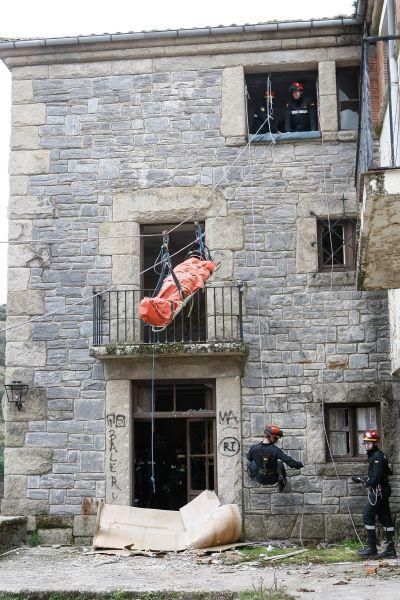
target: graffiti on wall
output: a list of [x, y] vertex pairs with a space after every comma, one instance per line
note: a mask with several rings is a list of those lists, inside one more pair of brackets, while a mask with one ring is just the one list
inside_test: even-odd
[[110, 474], [109, 477], [109, 483], [108, 488], [110, 491], [109, 497], [112, 502], [118, 500], [118, 492], [122, 491], [118, 481], [117, 469], [118, 457], [118, 429], [126, 427], [126, 417], [122, 414], [109, 413], [106, 418], [107, 424], [107, 439], [108, 443], [107, 448], [108, 470]]
[[218, 445], [218, 451], [221, 456], [228, 457], [236, 456], [239, 452], [241, 447], [238, 437], [238, 429], [239, 419], [233, 410], [219, 411], [218, 418], [218, 423], [221, 431], [220, 435], [222, 438]]

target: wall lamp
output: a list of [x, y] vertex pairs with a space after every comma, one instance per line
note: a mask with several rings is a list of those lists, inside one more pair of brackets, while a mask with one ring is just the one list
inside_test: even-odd
[[12, 384], [6, 384], [5, 387], [8, 401], [15, 404], [18, 410], [22, 410], [25, 397], [29, 388], [29, 385], [20, 383], [22, 381], [12, 381]]

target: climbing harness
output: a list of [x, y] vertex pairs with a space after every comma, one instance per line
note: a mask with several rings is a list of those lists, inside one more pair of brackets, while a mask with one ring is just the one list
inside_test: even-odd
[[376, 485], [378, 486], [371, 487], [368, 491], [368, 501], [371, 506], [376, 506], [378, 502], [378, 500], [382, 498], [382, 490], [380, 484]]
[[196, 222], [197, 243], [199, 248], [190, 252], [187, 259], [172, 269], [171, 257], [168, 250], [169, 236], [167, 232], [163, 231], [163, 241], [159, 255], [156, 262], [161, 262], [161, 268], [157, 285], [151, 297], [144, 297], [141, 301], [139, 307], [139, 316], [146, 323], [151, 326], [153, 332], [162, 332], [182, 310], [187, 303], [191, 301], [197, 291], [204, 288], [205, 284], [216, 268], [217, 264], [213, 260], [208, 249], [203, 240], [204, 235], [201, 230], [201, 226]]

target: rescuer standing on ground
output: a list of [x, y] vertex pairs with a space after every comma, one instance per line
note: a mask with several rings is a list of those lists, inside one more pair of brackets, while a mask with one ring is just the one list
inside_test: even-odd
[[368, 491], [368, 500], [365, 506], [363, 517], [363, 521], [366, 529], [367, 537], [367, 547], [359, 551], [359, 555], [365, 557], [372, 557], [377, 555], [377, 540], [375, 522], [377, 516], [385, 531], [386, 535], [386, 548], [382, 553], [378, 554], [378, 558], [397, 558], [394, 542], [394, 534], [395, 530], [390, 511], [389, 498], [391, 494], [391, 488], [388, 477], [392, 474], [386, 454], [379, 450], [377, 443], [381, 440], [376, 430], [370, 430], [365, 433], [363, 438], [368, 458], [368, 478], [353, 476], [353, 481], [364, 484]]
[[271, 485], [278, 484], [278, 490], [282, 492], [286, 484], [286, 472], [283, 463], [286, 463], [290, 467], [296, 469], [300, 469], [304, 466], [302, 462], [298, 461], [287, 455], [278, 447], [274, 444], [283, 437], [283, 433], [280, 428], [274, 425], [266, 425], [264, 432], [264, 437], [262, 441], [251, 446], [247, 455], [248, 465], [247, 470], [250, 477], [255, 478], [258, 483], [265, 485]]

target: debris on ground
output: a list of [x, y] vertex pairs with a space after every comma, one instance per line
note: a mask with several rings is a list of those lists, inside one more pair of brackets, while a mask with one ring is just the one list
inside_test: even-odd
[[99, 503], [93, 542], [94, 549], [102, 549], [156, 551], [181, 551], [186, 549], [203, 548], [213, 548], [237, 542], [241, 534], [241, 518], [239, 507], [235, 504], [222, 505], [214, 491], [205, 490], [190, 502], [177, 511], [172, 511], [124, 506]]

